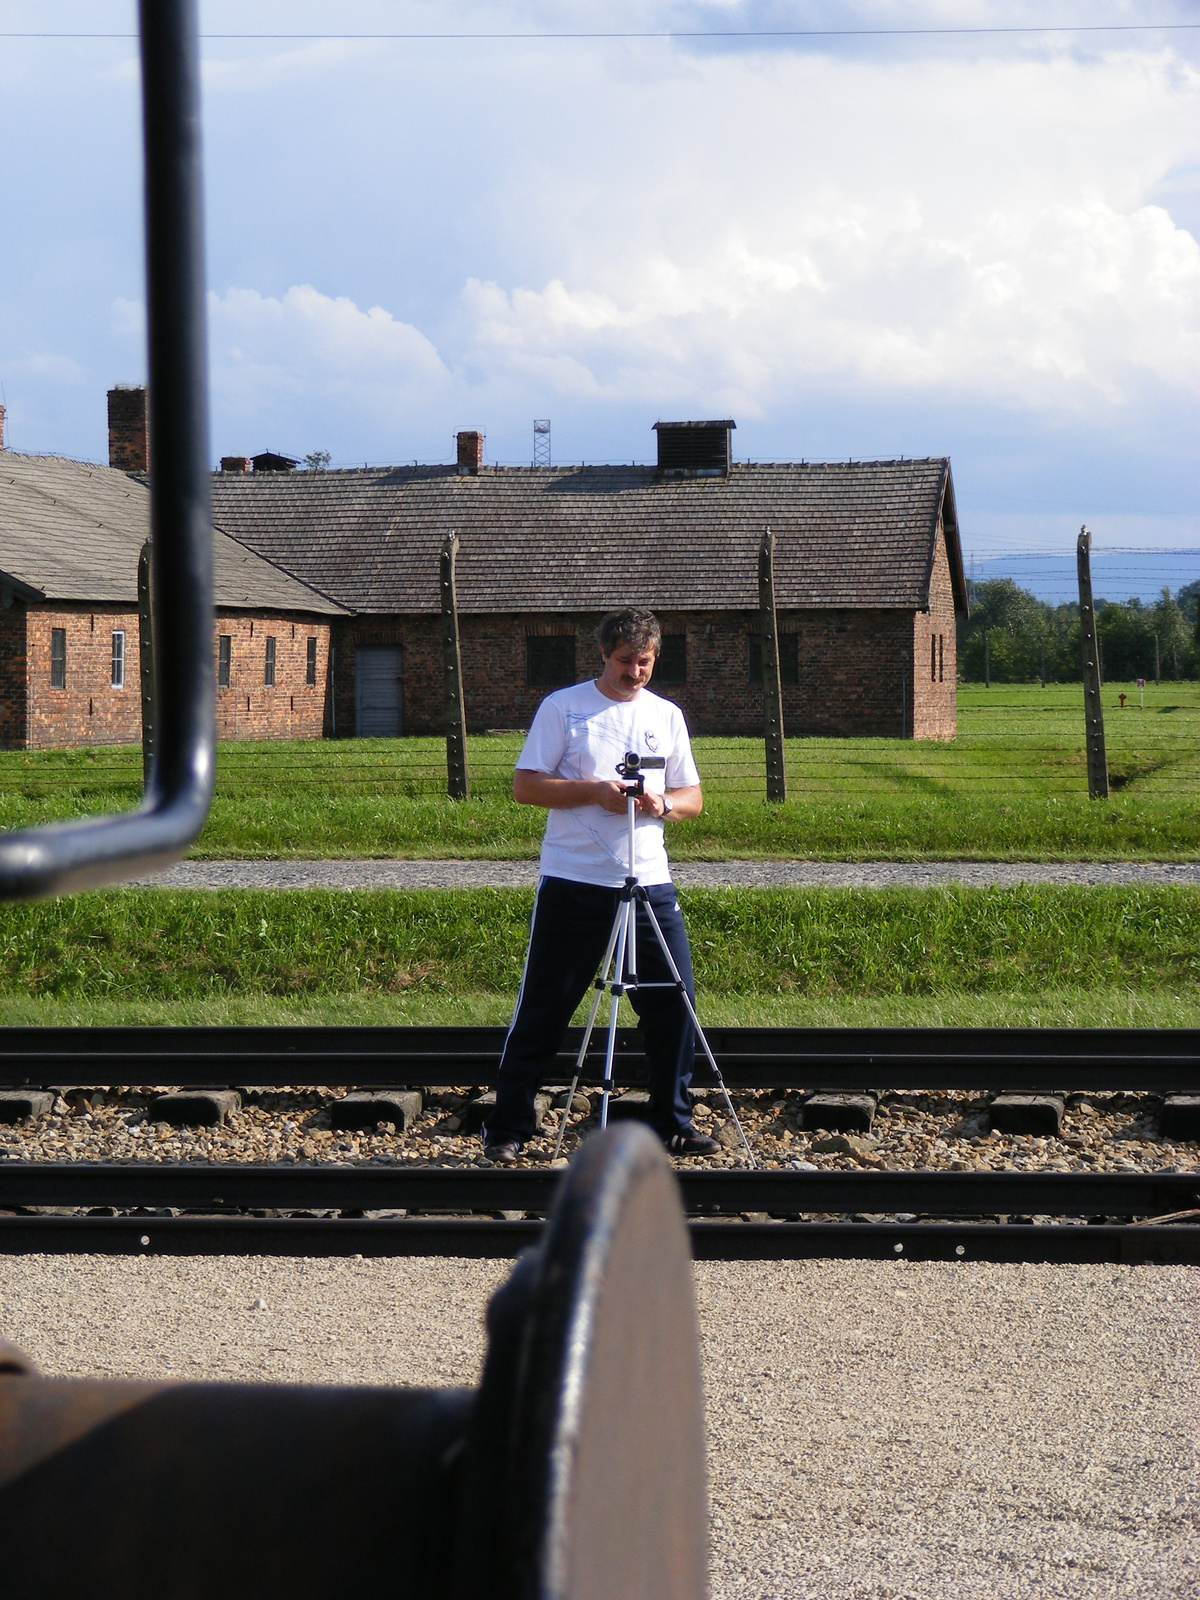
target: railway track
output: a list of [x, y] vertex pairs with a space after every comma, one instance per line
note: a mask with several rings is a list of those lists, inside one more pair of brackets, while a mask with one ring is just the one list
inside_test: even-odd
[[[731, 1089], [916, 1090], [1200, 1093], [1200, 1030], [1102, 1029], [793, 1029], [713, 1027], [705, 1031]], [[0, 1028], [0, 1087], [167, 1084], [214, 1088], [250, 1083], [269, 1089], [310, 1085], [364, 1088], [493, 1083], [505, 1032], [499, 1027], [428, 1028], [150, 1027], [142, 1028]], [[635, 1030], [620, 1030], [617, 1057], [618, 1082], [634, 1086], [645, 1080], [645, 1058]], [[573, 1029], [558, 1060], [567, 1084], [580, 1033]], [[697, 1058], [696, 1087], [714, 1086], [705, 1061]], [[599, 1082], [598, 1059], [583, 1080]]]
[[[0, 1252], [62, 1252], [513, 1256], [536, 1239], [560, 1177], [557, 1171], [191, 1163], [7, 1163], [0, 1166]], [[783, 1259], [824, 1255], [937, 1259], [1098, 1261], [1111, 1260], [1200, 1261], [1200, 1174], [684, 1171], [678, 1175], [695, 1255], [703, 1259]]]
[[[558, 1177], [550, 1168], [497, 1171], [462, 1165], [203, 1162], [9, 1161], [0, 1162], [0, 1252], [516, 1255], [538, 1236]], [[695, 1256], [712, 1259], [853, 1256], [916, 1259], [1200, 1261], [1200, 1173], [783, 1169], [759, 1171], [681, 1169], [679, 1175]], [[1200, 1032], [1188, 1030], [820, 1029], [717, 1028], [709, 1035], [729, 1086], [736, 1090], [1127, 1092], [1145, 1095], [1200, 1091]], [[493, 1083], [504, 1031], [498, 1028], [0, 1029], [0, 1086], [185, 1085], [196, 1088], [253, 1084], [259, 1088], [432, 1086]], [[633, 1087], [645, 1076], [637, 1033], [621, 1031], [618, 1080]], [[565, 1083], [573, 1058], [570, 1038], [560, 1059]]]

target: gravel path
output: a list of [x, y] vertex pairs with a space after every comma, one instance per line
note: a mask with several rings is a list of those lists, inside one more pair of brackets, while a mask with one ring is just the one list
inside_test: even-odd
[[[1037, 883], [1100, 886], [1116, 884], [1200, 884], [1200, 863], [980, 863], [968, 862], [904, 863], [831, 863], [794, 861], [685, 862], [674, 865], [674, 877], [682, 887], [928, 887], [951, 884], [985, 887]], [[534, 861], [489, 861], [295, 860], [291, 861], [200, 861], [183, 863], [158, 876], [134, 881], [150, 886], [181, 889], [255, 888], [260, 889], [322, 889], [522, 887], [536, 884], [538, 869]]]
[[[709, 1406], [714, 1600], [1174, 1600], [1200, 1595], [1200, 1541], [1194, 1396], [1200, 1377], [1200, 1270], [1186, 1267], [798, 1262], [696, 1266]], [[457, 1260], [148, 1259], [0, 1257], [0, 1329], [52, 1374], [438, 1385], [478, 1382], [485, 1299], [507, 1274], [508, 1264]]]

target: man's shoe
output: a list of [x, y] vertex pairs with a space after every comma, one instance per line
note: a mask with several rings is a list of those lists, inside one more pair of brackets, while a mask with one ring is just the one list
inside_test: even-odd
[[685, 1133], [677, 1133], [666, 1140], [666, 1147], [672, 1155], [688, 1157], [711, 1156], [721, 1153], [721, 1147], [717, 1140], [693, 1130]]
[[520, 1153], [520, 1145], [516, 1140], [499, 1142], [492, 1144], [485, 1144], [483, 1154], [485, 1159], [499, 1165], [510, 1165], [515, 1164]]

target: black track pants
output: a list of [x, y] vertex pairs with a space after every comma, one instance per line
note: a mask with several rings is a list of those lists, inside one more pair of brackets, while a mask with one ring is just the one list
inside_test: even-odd
[[[550, 1070], [574, 1011], [597, 976], [622, 891], [546, 876], [539, 885], [526, 964], [513, 1022], [507, 1036], [499, 1070], [496, 1107], [484, 1130], [487, 1142], [525, 1141], [534, 1131], [534, 1095]], [[691, 1100], [688, 1089], [693, 1071], [695, 1032], [681, 995], [672, 989], [640, 989], [629, 994], [640, 1024], [648, 1060], [651, 1121], [663, 1137], [691, 1129]], [[695, 997], [689, 945], [674, 884], [668, 883], [647, 887], [650, 903], [690, 996]], [[643, 907], [637, 914], [637, 973], [642, 980], [670, 980], [670, 973]]]

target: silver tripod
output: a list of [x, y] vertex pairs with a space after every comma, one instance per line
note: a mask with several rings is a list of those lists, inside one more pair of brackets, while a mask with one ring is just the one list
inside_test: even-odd
[[[620, 996], [637, 989], [675, 988], [683, 1000], [699, 1041], [752, 1168], [757, 1165], [729, 1095], [724, 1079], [703, 1031], [693, 1003], [651, 905], [647, 889], [639, 883], [634, 869], [636, 800], [644, 793], [644, 770], [665, 768], [664, 757], [642, 757], [630, 751], [616, 769], [623, 780], [627, 811], [627, 873], [603, 959], [594, 983], [595, 993], [575, 1065], [575, 1071], [560, 1122], [553, 1157], [559, 1158], [573, 1102], [605, 992], [611, 997], [602, 1082], [600, 1127], [607, 1125], [610, 1096], [614, 1087], [614, 1065]], [[636, 920], [638, 906], [643, 907], [671, 976], [669, 980], [639, 980], [637, 968]]]

